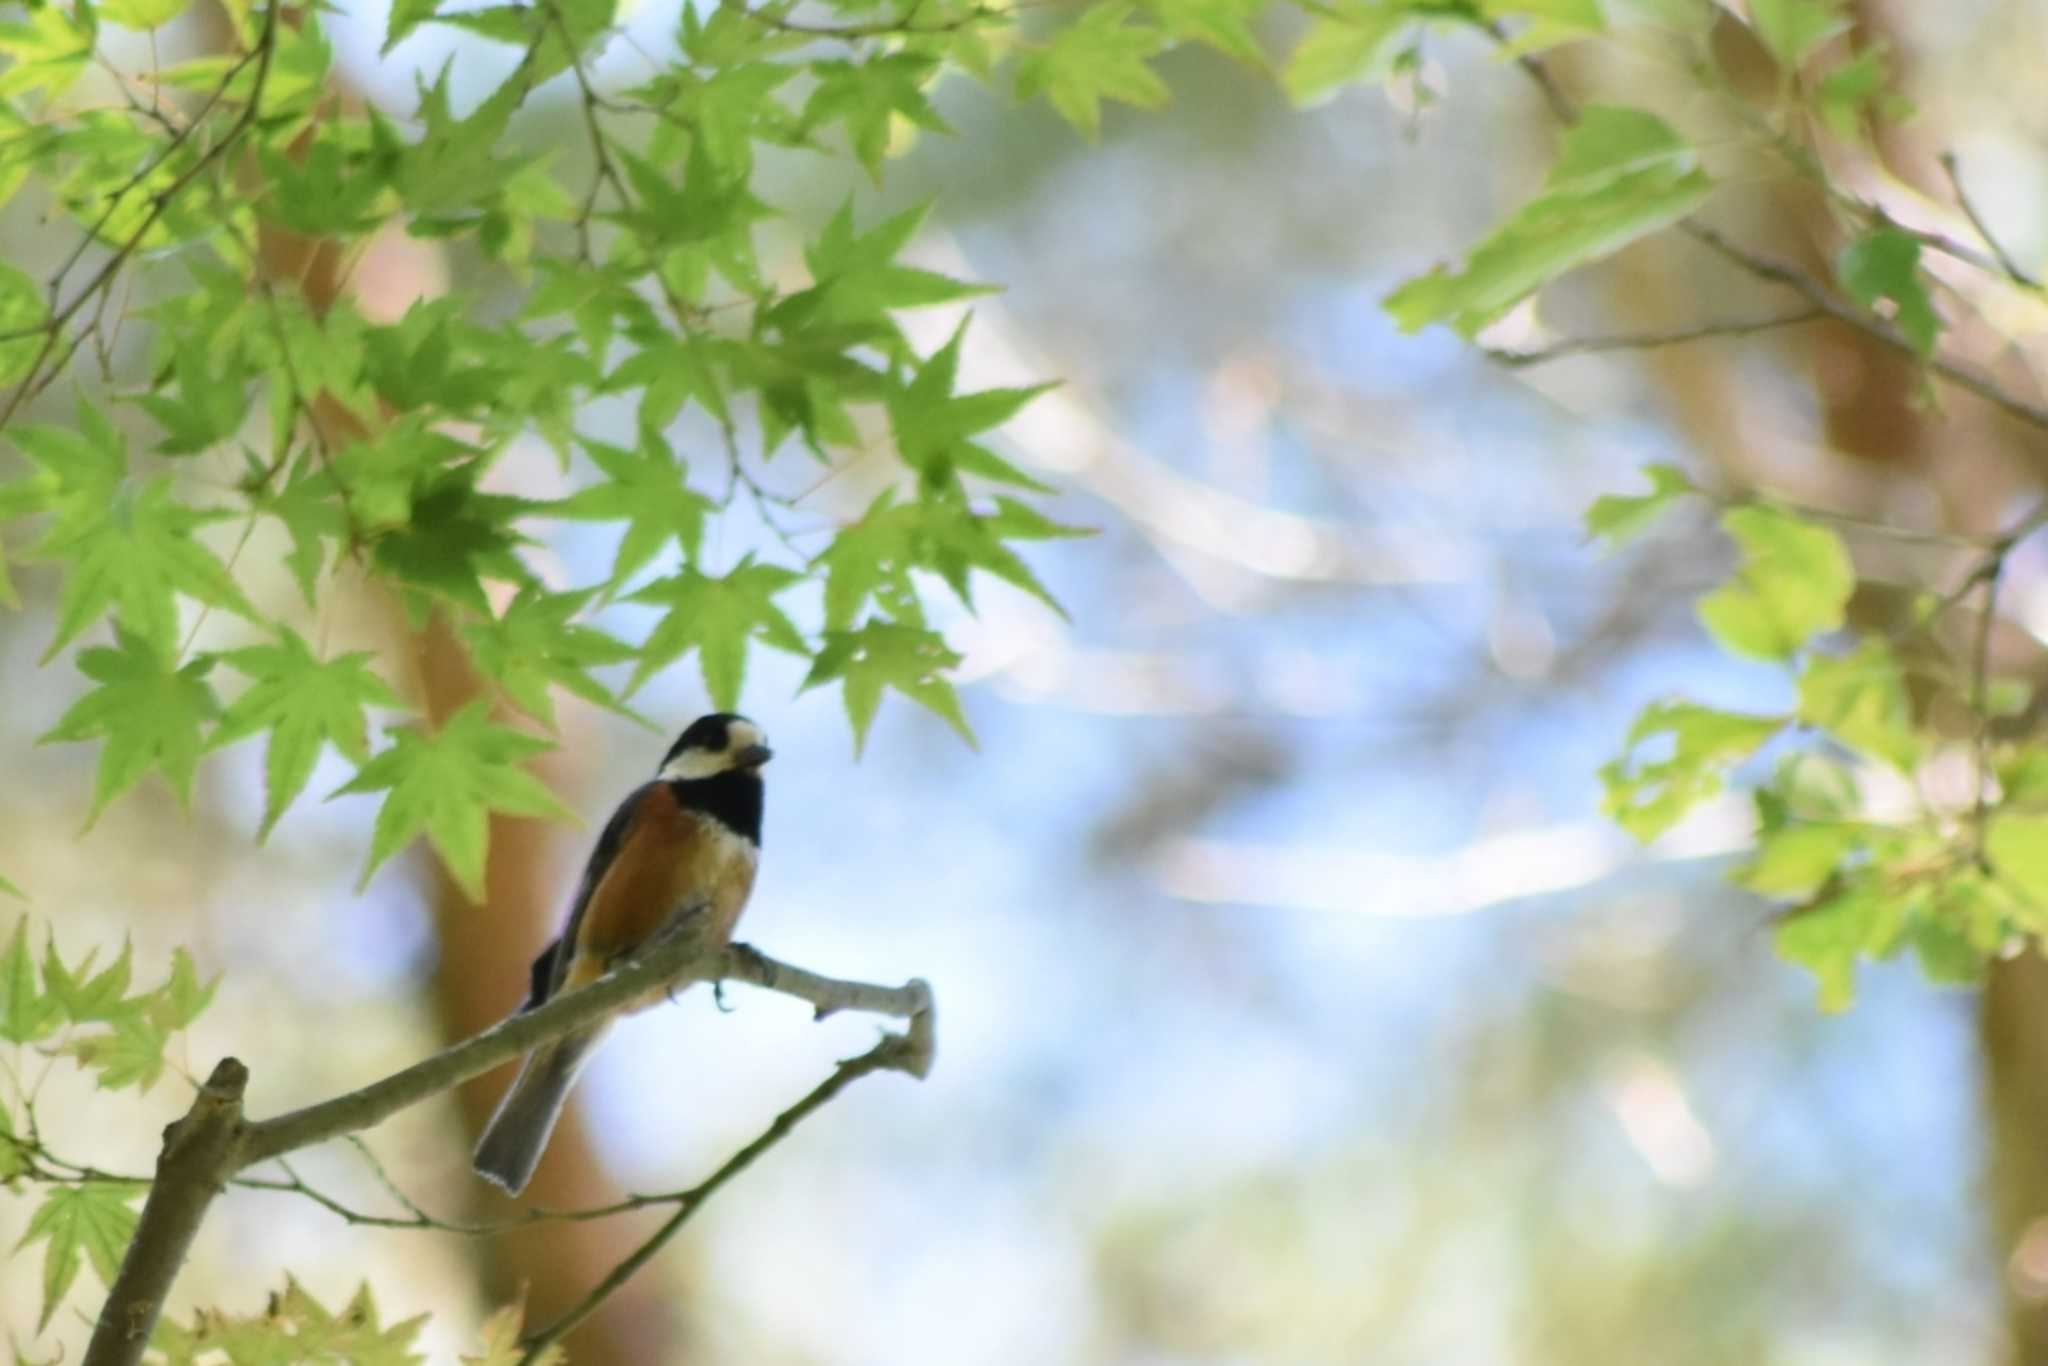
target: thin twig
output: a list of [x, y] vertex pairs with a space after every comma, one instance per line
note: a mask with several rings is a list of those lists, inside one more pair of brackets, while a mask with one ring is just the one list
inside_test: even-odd
[[2029, 288], [2040, 288], [2040, 281], [2020, 267], [1989, 228], [1966, 191], [1960, 176], [1957, 157], [1952, 151], [1944, 151], [1938, 159], [1948, 179], [1956, 202], [1991, 252], [1997, 263], [2014, 282]]

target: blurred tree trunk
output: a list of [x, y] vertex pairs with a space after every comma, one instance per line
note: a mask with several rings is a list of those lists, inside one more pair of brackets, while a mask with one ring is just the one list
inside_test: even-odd
[[2017, 1366], [2048, 1363], [2048, 961], [2032, 951], [1996, 967], [1981, 1000], [1979, 1026], [1985, 1061], [1984, 1092], [1988, 1124], [1989, 1159], [1987, 1187], [1991, 1202], [1991, 1223], [2005, 1276], [2010, 1342], [2007, 1360]]
[[[1978, 1001], [1977, 1026], [1982, 1059], [1982, 1090], [1986, 1127], [1985, 1190], [1996, 1265], [2002, 1272], [2008, 1334], [2006, 1361], [2013, 1366], [2048, 1366], [2048, 963], [2031, 947], [2017, 958], [1995, 963]], [[1944, 419], [1930, 426], [1917, 411], [1908, 426], [1887, 426], [1890, 441], [1909, 441], [1955, 516], [1977, 530], [1996, 525], [2018, 495], [2040, 496], [2040, 435], [1989, 413], [1976, 401], [1954, 396]], [[1878, 144], [1890, 171], [1937, 199], [1948, 194], [1938, 159], [1942, 148], [1930, 144], [1920, 124], [1883, 127]], [[1911, 92], [1914, 51], [1900, 40], [1907, 26], [1894, 21], [1899, 0], [1861, 0], [1854, 7], [1862, 41], [1883, 43], [1894, 50], [1903, 88]]]
[[[1834, 474], [1779, 439], [1730, 361], [1738, 349], [1713, 343], [1647, 352], [1642, 358], [1695, 449], [1740, 488], [1765, 483], [1830, 505], [1884, 516], [1888, 488], [1904, 477], [1932, 489], [1937, 515], [1954, 528], [1983, 533], [2007, 521], [2014, 502], [2040, 489], [2040, 439], [1969, 396], [1946, 387], [1934, 411], [1921, 404], [1925, 378], [1911, 361], [1850, 327], [1814, 323], [1780, 335], [1782, 354], [1804, 366], [1820, 410], [1821, 438], [1829, 451], [1854, 463]], [[1995, 1240], [1993, 1264], [2003, 1269], [2011, 1366], [2048, 1366], [2048, 961], [2033, 951], [1993, 966], [1978, 1008], [1985, 1132], [1986, 1226]], [[1751, 287], [1719, 273], [1678, 268], [1671, 254], [1693, 249], [1669, 236], [1623, 257], [1611, 305], [1623, 325], [1662, 326], [1679, 316], [1695, 320], [1729, 309], [1725, 286]], [[1839, 239], [1837, 222], [1817, 195], [1784, 194], [1755, 206], [1757, 216], [1743, 225], [1743, 239], [1827, 279]], [[1880, 129], [1877, 150], [1890, 172], [1938, 200], [1948, 193], [1935, 148], [1918, 125]], [[1893, 52], [1904, 90], [1912, 91], [1914, 55], [1885, 0], [1861, 0], [1852, 6], [1858, 46], [1884, 46]], [[1765, 54], [1744, 35], [1719, 49], [1732, 80], [1749, 86], [1775, 79]], [[1993, 673], [2025, 667], [2040, 675], [2038, 648], [2006, 634], [1994, 637]], [[1884, 599], [1860, 597], [1852, 609], [1887, 611]]]
[[[441, 948], [433, 975], [434, 1005], [448, 1040], [462, 1039], [487, 1027], [518, 1007], [528, 988], [530, 961], [559, 930], [572, 853], [560, 824], [493, 814], [486, 874], [486, 905], [473, 906], [436, 858], [424, 857]], [[545, 1323], [573, 1304], [643, 1238], [662, 1214], [658, 1211], [597, 1221], [539, 1225], [478, 1243], [487, 1293], [494, 1302], [507, 1302], [525, 1293], [529, 1325]], [[631, 1281], [565, 1343], [577, 1366], [677, 1361], [675, 1319], [655, 1275]], [[619, 1190], [605, 1179], [577, 1105], [571, 1104], [522, 1200], [559, 1209], [616, 1200]], [[437, 723], [480, 691], [463, 649], [436, 617], [419, 644], [428, 713]], [[480, 1130], [514, 1071], [510, 1065], [464, 1085], [458, 1098], [471, 1135]], [[558, 791], [575, 792], [574, 745], [566, 745], [542, 760], [543, 777]], [[488, 1214], [512, 1213], [516, 1207], [478, 1179], [473, 1185]]]
[[[484, 906], [473, 906], [431, 855], [418, 860], [439, 935], [432, 1004], [445, 1042], [461, 1040], [491, 1025], [518, 1006], [528, 988], [530, 959], [557, 933], [566, 881], [562, 827], [492, 815]], [[577, 1301], [642, 1240], [654, 1215], [538, 1226], [490, 1239], [472, 1240], [485, 1296], [494, 1305], [525, 1297], [528, 1324], [544, 1324]], [[398, 317], [414, 298], [439, 292], [440, 262], [424, 248], [383, 261], [374, 242], [353, 283], [337, 244], [287, 232], [266, 221], [261, 224], [259, 268], [270, 282], [301, 291], [318, 317], [347, 292], [377, 295], [364, 305], [372, 318]], [[577, 1366], [628, 1366], [678, 1360], [674, 1316], [652, 1277], [642, 1277], [616, 1294], [563, 1344]], [[619, 1194], [603, 1177], [575, 1105], [561, 1122], [525, 1199], [555, 1208], [601, 1203]], [[481, 690], [462, 648], [437, 618], [409, 644], [429, 718], [435, 725]], [[342, 444], [375, 437], [357, 415], [323, 395], [313, 404], [322, 439]], [[459, 1098], [470, 1136], [478, 1133], [509, 1077], [510, 1068], [462, 1087]], [[573, 745], [549, 755], [544, 776], [558, 790], [574, 790]], [[479, 1179], [471, 1183], [477, 1202], [502, 1215], [514, 1207]], [[392, 603], [390, 630], [409, 634]], [[332, 98], [354, 100], [353, 92], [338, 89]]]

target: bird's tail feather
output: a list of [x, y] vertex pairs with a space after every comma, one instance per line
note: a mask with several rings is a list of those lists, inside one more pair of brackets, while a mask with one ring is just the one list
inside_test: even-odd
[[479, 1138], [472, 1161], [474, 1172], [516, 1195], [525, 1188], [552, 1133], [584, 1062], [606, 1031], [602, 1029], [568, 1035], [531, 1053]]

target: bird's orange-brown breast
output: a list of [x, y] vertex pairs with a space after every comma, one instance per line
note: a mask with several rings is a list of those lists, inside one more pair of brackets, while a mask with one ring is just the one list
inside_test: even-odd
[[613, 861], [591, 894], [578, 924], [569, 988], [594, 979], [611, 963], [669, 927], [672, 916], [702, 897], [709, 913], [704, 932], [709, 943], [727, 943], [750, 892], [759, 854], [754, 844], [704, 812], [683, 807], [666, 783], [652, 786], [639, 801]]

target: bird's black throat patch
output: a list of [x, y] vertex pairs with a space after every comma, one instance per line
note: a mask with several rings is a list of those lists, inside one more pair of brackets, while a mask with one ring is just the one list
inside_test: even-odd
[[758, 847], [761, 839], [764, 789], [759, 772], [734, 769], [699, 779], [667, 781], [681, 806], [709, 814]]

